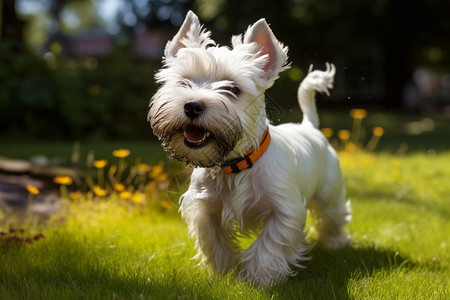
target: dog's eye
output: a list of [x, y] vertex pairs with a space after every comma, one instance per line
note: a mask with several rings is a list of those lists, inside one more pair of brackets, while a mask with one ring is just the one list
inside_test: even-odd
[[178, 81], [178, 86], [185, 88], [190, 88], [191, 86], [191, 84], [187, 81], [183, 80], [179, 80], [181, 81]]
[[240, 94], [240, 90], [237, 86], [231, 85], [227, 86], [226, 86], [223, 88], [224, 90], [233, 94], [236, 96], [238, 96]]

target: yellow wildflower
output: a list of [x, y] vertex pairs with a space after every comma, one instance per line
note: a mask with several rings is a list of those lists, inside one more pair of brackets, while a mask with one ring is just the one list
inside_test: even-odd
[[356, 151], [357, 147], [355, 143], [350, 142], [345, 145], [345, 150], [349, 152], [353, 152]]
[[322, 128], [321, 130], [325, 137], [328, 138], [332, 137], [334, 133], [333, 129], [329, 128]]
[[377, 126], [373, 128], [373, 134], [374, 136], [381, 137], [384, 133], [384, 129], [381, 127]]
[[76, 202], [77, 201], [80, 199], [81, 195], [81, 193], [79, 192], [71, 192], [70, 191], [69, 196], [72, 200]]
[[104, 168], [107, 164], [107, 160], [96, 160], [93, 162], [93, 166], [96, 168], [101, 169], [99, 168]]
[[159, 175], [155, 180], [158, 182], [164, 182], [168, 180], [168, 175], [164, 173], [163, 173]]
[[349, 130], [339, 130], [337, 133], [337, 134], [339, 138], [340, 139], [344, 141], [349, 140], [351, 134]]
[[127, 199], [131, 198], [132, 194], [127, 190], [125, 190], [119, 193], [119, 197], [124, 200], [128, 200]]
[[115, 185], [114, 183], [114, 190], [119, 191], [117, 192], [121, 192], [125, 190], [125, 186], [124, 185], [120, 183], [116, 183]]
[[73, 182], [71, 177], [67, 176], [56, 176], [55, 178], [54, 176], [53, 182], [62, 185], [71, 185]]
[[363, 109], [351, 109], [350, 112], [350, 116], [355, 119], [364, 119], [367, 115], [367, 111]]
[[136, 191], [133, 195], [132, 198], [132, 202], [136, 204], [138, 204], [143, 203], [144, 199], [143, 195], [140, 191]]
[[113, 152], [113, 156], [114, 156], [118, 158], [124, 158], [128, 156], [129, 156], [130, 152], [128, 149], [126, 149], [120, 148], [122, 149], [114, 150]]
[[93, 190], [94, 194], [98, 197], [102, 197], [106, 195], [106, 190], [101, 188], [102, 187], [96, 186], [94, 186]]
[[152, 170], [149, 174], [149, 177], [153, 179], [157, 178], [157, 177], [163, 173], [164, 169], [164, 162], [160, 162], [158, 165], [154, 166], [153, 166]]
[[144, 163], [141, 163], [136, 166], [136, 167], [138, 171], [138, 172], [143, 173], [147, 172], [150, 168], [150, 166]]
[[36, 187], [31, 185], [27, 185], [26, 190], [27, 188], [28, 193], [31, 195], [36, 195], [40, 193], [39, 189]]

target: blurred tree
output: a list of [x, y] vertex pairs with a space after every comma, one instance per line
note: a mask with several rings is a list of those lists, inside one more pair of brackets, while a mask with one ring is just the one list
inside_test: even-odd
[[[396, 0], [359, 1], [351, 0], [283, 0], [279, 1], [261, 0], [194, 0], [195, 8], [201, 18], [207, 21], [226, 37], [244, 32], [248, 25], [262, 17], [267, 19], [277, 37], [291, 48], [290, 57], [294, 64], [305, 70], [310, 63], [322, 64], [330, 59], [341, 67], [338, 77], [345, 76], [346, 94], [367, 101], [367, 97], [382, 99], [385, 104], [397, 106], [401, 105], [403, 89], [412, 76], [414, 70], [425, 65], [448, 70], [450, 66], [450, 21], [447, 14], [450, 10], [450, 0], [412, 0], [407, 2]], [[221, 43], [229, 42], [221, 39]]]
[[92, 31], [100, 30], [105, 32], [105, 26], [104, 21], [100, 18], [99, 14], [92, 0], [79, 0], [77, 1], [66, 1], [65, 5], [61, 8], [58, 8], [58, 11], [53, 14], [57, 14], [58, 26], [63, 33], [69, 34]]
[[18, 18], [15, 7], [15, 0], [0, 0], [0, 38], [3, 39], [18, 41], [23, 41], [23, 28], [25, 23]]

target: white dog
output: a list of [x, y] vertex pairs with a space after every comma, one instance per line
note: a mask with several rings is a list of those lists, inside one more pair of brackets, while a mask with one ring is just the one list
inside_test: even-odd
[[[310, 71], [298, 89], [298, 102], [304, 114], [302, 124], [270, 125], [266, 115], [264, 92], [271, 87], [281, 71], [287, 69], [287, 48], [277, 40], [263, 18], [249, 27], [245, 34], [232, 37], [232, 48], [216, 46], [208, 31], [203, 30], [195, 13], [189, 12], [179, 31], [165, 47], [164, 67], [155, 75], [160, 88], [151, 100], [148, 118], [155, 134], [173, 157], [194, 167], [188, 191], [181, 198], [181, 214], [188, 224], [190, 235], [195, 236], [202, 260], [215, 271], [222, 273], [234, 270], [239, 277], [259, 285], [279, 284], [295, 273], [293, 269], [301, 267], [300, 262], [309, 258], [304, 255], [312, 247], [305, 244], [304, 226], [308, 209], [312, 210], [319, 220], [318, 230], [320, 242], [326, 247], [335, 248], [347, 245], [348, 239], [342, 228], [350, 220], [350, 206], [345, 200], [345, 189], [337, 155], [327, 140], [318, 129], [318, 117], [315, 104], [315, 91], [327, 93], [332, 88], [335, 68], [328, 63], [326, 71]], [[257, 238], [248, 249], [241, 250], [238, 244], [239, 236], [257, 234]]]

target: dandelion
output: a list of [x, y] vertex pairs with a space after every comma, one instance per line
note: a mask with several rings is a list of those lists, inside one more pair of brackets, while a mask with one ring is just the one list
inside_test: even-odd
[[127, 200], [131, 198], [132, 195], [130, 191], [126, 190], [123, 191], [119, 193], [119, 198], [124, 199], [122, 200]]
[[139, 173], [146, 173], [148, 170], [149, 172], [150, 166], [144, 163], [141, 163], [136, 166], [136, 167]]
[[366, 118], [367, 114], [367, 111], [363, 109], [351, 109], [350, 112], [350, 116], [354, 119], [361, 119], [359, 120]]
[[113, 187], [117, 192], [121, 192], [125, 190], [125, 186], [124, 185], [120, 183], [116, 183], [116, 185], [115, 183]]
[[102, 197], [106, 195], [106, 190], [102, 188], [99, 186], [94, 186], [93, 190], [94, 194], [98, 197]]
[[62, 198], [67, 198], [68, 193], [67, 186], [71, 185], [73, 182], [72, 178], [68, 176], [57, 176], [53, 178], [53, 182], [60, 185], [60, 193]]
[[69, 194], [69, 198], [73, 200], [74, 202], [78, 202], [78, 201], [81, 197], [81, 192], [77, 191], [78, 192], [70, 192]]
[[164, 169], [164, 162], [161, 161], [157, 166], [153, 166], [153, 167], [150, 173], [149, 172], [149, 176], [151, 179], [155, 179], [156, 178], [163, 173]]
[[119, 158], [119, 160], [117, 170], [117, 180], [120, 181], [121, 181], [122, 174], [126, 166], [125, 167], [124, 158], [125, 158], [129, 156], [130, 152], [128, 149], [120, 148], [121, 149], [115, 150], [113, 152], [113, 156]]
[[107, 164], [107, 160], [97, 160], [93, 161], [93, 166], [98, 169], [100, 169], [104, 168]]
[[28, 211], [31, 207], [32, 201], [34, 196], [40, 193], [39, 189], [35, 186], [31, 185], [27, 185], [26, 190], [27, 188], [28, 193], [27, 210]]
[[329, 139], [330, 138], [332, 137], [334, 133], [333, 129], [329, 128], [322, 128], [321, 131], [324, 135], [325, 137]]
[[98, 184], [99, 186], [103, 186], [104, 178], [104, 168], [107, 164], [107, 160], [95, 160], [94, 162], [93, 160], [93, 165], [98, 171]]
[[119, 158], [125, 158], [129, 156], [130, 152], [128, 149], [121, 148], [117, 150], [114, 150], [113, 152], [113, 156]]
[[384, 129], [381, 127], [377, 126], [373, 128], [372, 132], [373, 134], [366, 147], [366, 151], [368, 151], [370, 152], [374, 150], [379, 141], [381, 137], [384, 133]]
[[363, 109], [351, 109], [350, 111], [350, 115], [353, 119], [353, 124], [352, 131], [351, 140], [356, 146], [359, 141], [361, 135], [362, 119], [366, 118], [367, 114], [367, 111]]
[[29, 194], [33, 196], [39, 194], [40, 192], [38, 188], [34, 186], [30, 185], [29, 184], [26, 188]]
[[340, 140], [345, 141], [349, 140], [349, 139], [351, 135], [350, 131], [348, 130], [339, 130], [337, 133], [338, 136]]
[[379, 137], [383, 136], [384, 132], [384, 129], [381, 127], [377, 126], [373, 128], [373, 135]]
[[344, 147], [345, 151], [350, 152], [355, 152], [357, 150], [357, 146], [356, 144], [352, 142], [348, 142], [347, 144], [346, 142], [345, 149]]
[[168, 175], [165, 173], [160, 174], [157, 178], [156, 176], [155, 180], [158, 182], [164, 182], [168, 181]]
[[139, 190], [141, 190], [142, 191], [145, 185], [147, 172], [149, 172], [151, 167], [147, 164], [143, 163], [139, 163], [131, 170], [129, 178], [128, 179], [130, 183], [133, 179], [133, 177], [137, 175], [136, 180], [137, 185], [138, 183]]
[[144, 202], [144, 196], [140, 191], [136, 191], [132, 196], [132, 202], [136, 204], [140, 204]]
[[61, 185], [65, 185], [67, 186], [72, 184], [73, 182], [72, 178], [68, 176], [56, 176], [55, 178], [54, 176], [53, 182]]

